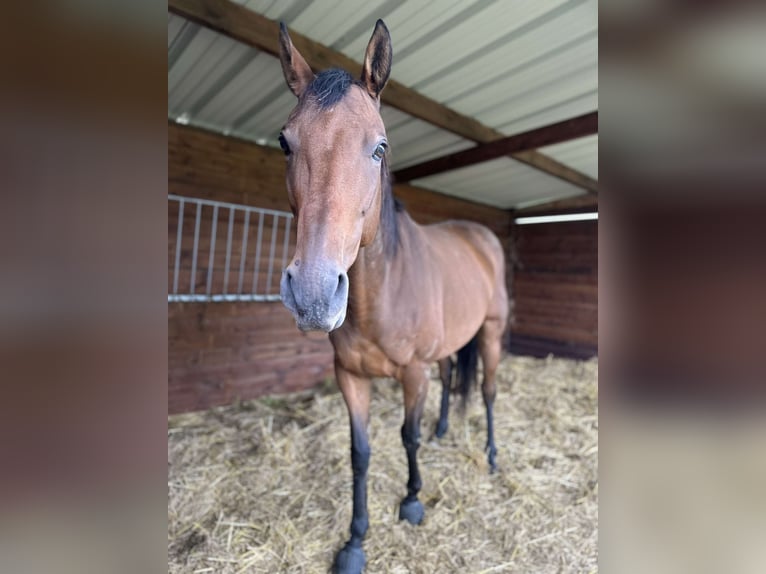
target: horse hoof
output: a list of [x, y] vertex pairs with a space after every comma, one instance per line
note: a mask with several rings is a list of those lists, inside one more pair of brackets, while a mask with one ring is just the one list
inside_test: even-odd
[[419, 525], [422, 521], [424, 517], [424, 508], [421, 502], [416, 499], [410, 500], [404, 499], [400, 505], [399, 518], [401, 520], [406, 520], [414, 525]]
[[438, 438], [442, 438], [446, 433], [448, 429], [448, 424], [445, 422], [443, 425], [440, 421], [437, 425], [435, 432], [435, 436]]
[[497, 472], [498, 469], [496, 463], [496, 459], [497, 449], [492, 446], [487, 446], [486, 451], [488, 456], [489, 474], [493, 474]]
[[333, 574], [361, 574], [365, 565], [365, 555], [361, 547], [357, 546], [353, 546], [347, 544], [337, 553], [333, 567]]

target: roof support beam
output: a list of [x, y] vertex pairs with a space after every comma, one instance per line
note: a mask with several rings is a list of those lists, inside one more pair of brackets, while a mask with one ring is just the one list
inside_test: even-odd
[[[267, 53], [279, 56], [278, 28], [275, 22], [243, 6], [227, 0], [168, 0], [169, 11]], [[381, 96], [383, 102], [410, 115], [474, 142], [485, 143], [504, 138], [504, 134], [431, 99], [394, 80], [390, 80]], [[362, 65], [341, 53], [296, 32], [291, 30], [291, 40], [314, 70], [336, 67], [361, 72]], [[563, 166], [536, 151], [526, 151], [524, 158], [512, 156], [542, 171], [561, 178], [581, 187], [585, 176]]]
[[573, 139], [597, 133], [598, 129], [598, 112], [593, 112], [582, 116], [486, 143], [464, 150], [439, 157], [421, 163], [398, 171], [394, 173], [396, 181], [405, 182], [485, 162], [518, 152], [527, 151], [540, 147], [563, 142]]

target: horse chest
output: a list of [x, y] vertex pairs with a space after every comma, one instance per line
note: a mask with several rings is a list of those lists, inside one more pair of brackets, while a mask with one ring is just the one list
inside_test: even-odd
[[383, 349], [371, 340], [357, 336], [353, 337], [347, 336], [342, 332], [332, 338], [336, 357], [342, 366], [347, 370], [361, 376], [395, 376], [396, 366], [389, 358]]
[[359, 375], [364, 376], [398, 377], [402, 368], [417, 360], [423, 360], [419, 337], [402, 335], [377, 337], [365, 336], [355, 329], [351, 330], [344, 327], [332, 333], [331, 338], [337, 359], [344, 368]]

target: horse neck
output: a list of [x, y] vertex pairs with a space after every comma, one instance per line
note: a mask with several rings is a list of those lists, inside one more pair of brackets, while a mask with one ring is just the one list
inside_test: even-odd
[[371, 319], [375, 318], [377, 309], [375, 304], [382, 300], [383, 291], [388, 284], [388, 279], [393, 259], [386, 257], [382, 229], [379, 229], [372, 243], [360, 249], [357, 259], [349, 270], [349, 288], [347, 320], [361, 328]]
[[[409, 220], [405, 217], [400, 217], [395, 208], [389, 179], [386, 171], [382, 171], [381, 201], [390, 200], [388, 207], [391, 211], [388, 215], [382, 205], [381, 210], [381, 219], [378, 230], [373, 241], [367, 246], [360, 248], [357, 259], [349, 270], [349, 309], [348, 318], [355, 323], [364, 322], [375, 310], [375, 303], [382, 300], [381, 295], [382, 291], [391, 285], [390, 277], [392, 269], [396, 264], [397, 258], [401, 256], [401, 246], [395, 250], [388, 248], [389, 241], [398, 241], [397, 236], [390, 237], [386, 234], [395, 233], [393, 228], [384, 224], [384, 217], [392, 217], [397, 219], [398, 234], [405, 233], [407, 224]], [[388, 170], [386, 165], [383, 170]]]

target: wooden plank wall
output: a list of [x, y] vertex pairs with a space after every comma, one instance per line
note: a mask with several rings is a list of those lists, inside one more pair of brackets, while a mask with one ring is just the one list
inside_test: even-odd
[[598, 222], [590, 221], [515, 226], [514, 232], [518, 261], [514, 279], [515, 319], [511, 332], [510, 348], [513, 353], [544, 356], [549, 353], [580, 358], [590, 357], [597, 353], [598, 335], [597, 331], [598, 313]]
[[[168, 321], [169, 385], [168, 409], [171, 413], [196, 410], [271, 393], [285, 392], [308, 388], [332, 375], [332, 351], [326, 335], [300, 333], [282, 303], [217, 303], [203, 304], [169, 303]], [[169, 193], [189, 197], [196, 197], [279, 210], [289, 210], [284, 185], [284, 159], [282, 151], [188, 127], [170, 123], [168, 127], [168, 151]], [[472, 219], [490, 226], [509, 249], [512, 240], [510, 212], [438, 194], [409, 185], [396, 186], [395, 191], [415, 220], [426, 223], [452, 218]], [[190, 271], [193, 218], [185, 216], [181, 282], [191, 281]], [[226, 215], [219, 214], [215, 261], [214, 283], [218, 281], [224, 259]], [[199, 247], [200, 258], [194, 282], [198, 289], [205, 285], [209, 244], [206, 239]], [[171, 283], [175, 240], [176, 204], [169, 204], [169, 283]], [[201, 219], [201, 238], [212, 223], [212, 209], [206, 208]], [[240, 247], [234, 242], [231, 259], [239, 264]], [[253, 267], [245, 267], [245, 289], [252, 280]], [[280, 263], [282, 235], [277, 240]], [[291, 256], [294, 243], [294, 228], [289, 249]], [[278, 277], [273, 277], [273, 289], [278, 289]], [[252, 255], [254, 243], [249, 242], [248, 253]], [[266, 281], [262, 268], [259, 281]], [[267, 226], [264, 236], [271, 232]]]

